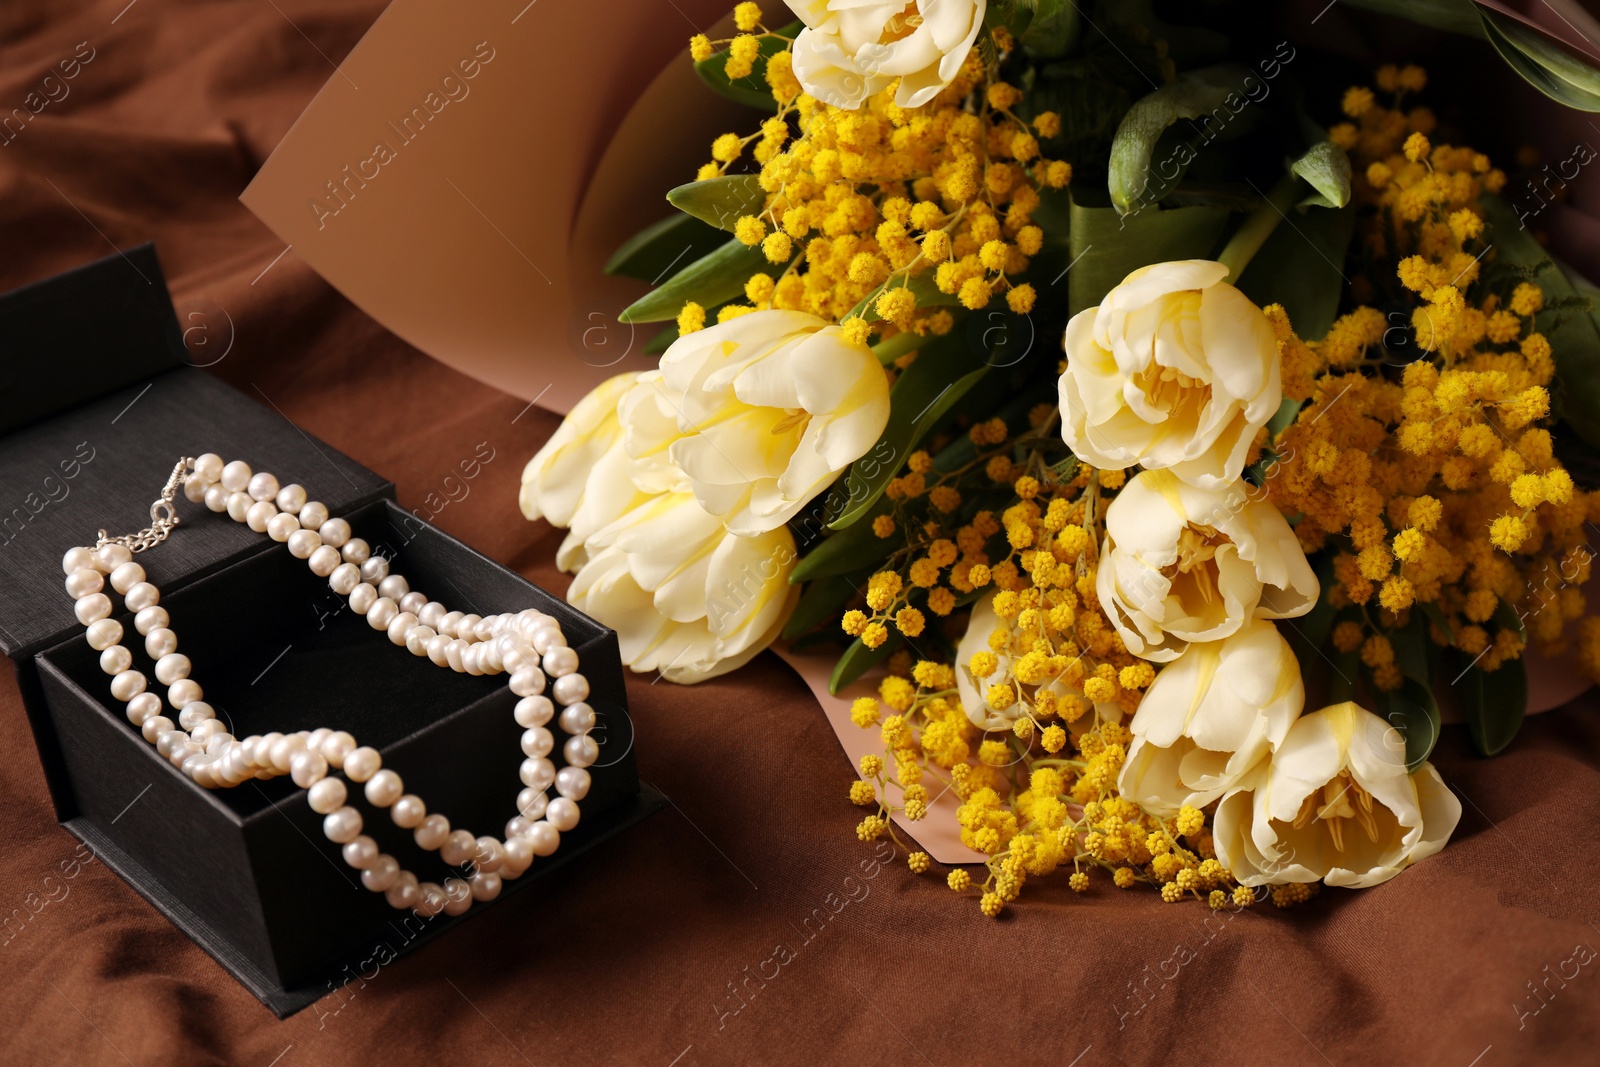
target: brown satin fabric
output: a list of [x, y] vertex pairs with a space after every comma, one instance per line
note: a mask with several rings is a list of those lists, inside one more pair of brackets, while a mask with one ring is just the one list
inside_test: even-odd
[[[873, 850], [854, 841], [848, 768], [810, 693], [777, 658], [765, 655], [731, 677], [688, 690], [640, 677], [631, 687], [642, 773], [677, 803], [581, 864], [496, 907], [354, 988], [281, 1023], [103, 866], [71, 867], [78, 843], [55, 824], [13, 682], [0, 680], [1, 915], [19, 907], [31, 916], [0, 948], [0, 1063], [33, 1065], [348, 1064], [808, 1064], [1423, 1063], [1452, 1065], [1592, 1062], [1600, 1025], [1600, 959], [1572, 971], [1575, 945], [1600, 946], [1600, 897], [1592, 867], [1600, 807], [1600, 722], [1593, 702], [1532, 720], [1509, 754], [1492, 762], [1470, 757], [1461, 728], [1449, 727], [1434, 760], [1465, 800], [1462, 826], [1443, 854], [1375, 891], [1329, 893], [1295, 915], [1267, 908], [1208, 926], [1206, 909], [1115, 890], [1100, 875], [1082, 898], [1053, 878], [995, 923], [930, 877], [872, 864]], [[332, 68], [382, 9], [376, 0], [139, 1], [112, 22], [127, 1], [9, 0], [0, 10], [0, 106], [13, 107], [85, 39], [97, 55], [0, 155], [0, 286], [20, 284], [151, 237], [158, 241], [180, 308], [221, 352], [230, 319], [234, 343], [214, 372], [398, 483], [401, 502], [555, 590], [568, 581], [550, 563], [559, 534], [519, 518], [514, 503], [520, 464], [556, 426], [554, 417], [437, 364], [383, 331], [290, 254], [267, 269], [283, 247], [235, 198]], [[486, 440], [496, 453], [462, 498], [455, 465]], [[665, 2], [661, 33], [688, 32]]]

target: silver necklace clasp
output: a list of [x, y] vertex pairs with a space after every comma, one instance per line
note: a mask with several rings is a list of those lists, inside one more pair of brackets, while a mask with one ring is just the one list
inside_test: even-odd
[[175, 465], [158, 499], [150, 505], [151, 526], [133, 534], [111, 537], [104, 528], [99, 531], [96, 549], [111, 544], [121, 545], [136, 554], [163, 542], [180, 522], [173, 502], [179, 487], [192, 472], [194, 461], [193, 457], [184, 457]]

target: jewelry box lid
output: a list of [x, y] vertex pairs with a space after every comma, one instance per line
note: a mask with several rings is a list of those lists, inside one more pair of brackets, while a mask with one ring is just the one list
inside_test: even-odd
[[[154, 249], [146, 245], [0, 296], [0, 647], [0, 652], [18, 661], [79, 631], [64, 585], [61, 558], [69, 547], [93, 545], [100, 529], [114, 536], [138, 532], [151, 522], [151, 508], [178, 458], [211, 451], [316, 487], [315, 495], [336, 515], [393, 493], [393, 485], [205, 371], [184, 364], [181, 335]], [[158, 549], [139, 556], [152, 581], [163, 589], [175, 588], [262, 548], [261, 537], [233, 522], [186, 522]], [[179, 499], [179, 516], [192, 519], [198, 506]]]

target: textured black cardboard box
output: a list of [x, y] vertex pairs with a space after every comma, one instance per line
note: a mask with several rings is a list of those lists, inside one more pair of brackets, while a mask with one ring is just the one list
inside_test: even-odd
[[[177, 333], [143, 303], [156, 300], [173, 317], [153, 252], [146, 247], [28, 289], [22, 318], [7, 313], [15, 294], [0, 297], [0, 353], [6, 361], [46, 358], [31, 346], [47, 332], [6, 333], [6, 324], [68, 314], [74, 301], [97, 298], [127, 311], [141, 339], [72, 334], [79, 376], [49, 375], [40, 409], [54, 414], [0, 436], [0, 487], [13, 511], [0, 513], [0, 647], [13, 661], [60, 821], [280, 1016], [300, 1009], [363, 969], [374, 955], [390, 959], [471, 915], [423, 920], [391, 909], [345, 866], [299, 790], [286, 779], [204, 791], [163, 760], [127, 721], [72, 613], [59, 561], [67, 548], [146, 526], [151, 504], [177, 457], [213, 450], [298, 482], [351, 522], [415, 587], [457, 608], [482, 614], [534, 607], [559, 617], [590, 678], [602, 749], [579, 827], [505, 891], [523, 887], [662, 805], [660, 795], [638, 783], [615, 634], [393, 504], [391, 484], [294, 427], [286, 418], [183, 362]], [[326, 727], [348, 729], [454, 825], [498, 836], [514, 809], [521, 752], [505, 679], [444, 672], [374, 632], [283, 546], [179, 497], [180, 524], [166, 542], [136, 557], [159, 588], [206, 697], [237, 735]], [[448, 876], [441, 862], [358, 798], [370, 835], [425, 881]], [[156, 376], [129, 386], [122, 362], [106, 367], [106, 353], [143, 350], [135, 365]], [[125, 639], [137, 667], [150, 672], [140, 641]], [[166, 367], [150, 354], [167, 344]], [[52, 291], [67, 303], [51, 312]]]

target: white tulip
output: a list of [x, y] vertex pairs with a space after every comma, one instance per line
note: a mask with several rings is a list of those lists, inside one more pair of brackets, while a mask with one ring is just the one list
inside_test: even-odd
[[887, 375], [868, 347], [849, 343], [841, 327], [804, 312], [771, 310], [752, 312], [678, 339], [661, 358], [660, 379], [644, 378], [620, 410], [629, 456], [659, 471], [680, 470], [705, 511], [725, 517], [730, 533], [756, 535], [780, 528], [877, 442], [889, 418]]
[[637, 373], [625, 373], [607, 380], [577, 403], [552, 436], [523, 469], [519, 500], [522, 511], [529, 520], [544, 518], [557, 527], [568, 527], [584, 496], [594, 464], [622, 437], [622, 427], [617, 414], [618, 401], [635, 385]]
[[1119, 781], [1119, 791], [1149, 812], [1163, 817], [1172, 816], [1184, 805], [1203, 807], [1220, 797], [1282, 742], [1304, 705], [1304, 687], [1297, 659], [1273, 623], [1255, 619], [1222, 641], [1193, 644], [1157, 674], [1129, 725], [1133, 738]]
[[1264, 313], [1237, 289], [1223, 281], [1229, 269], [1220, 263], [1196, 260], [1153, 264], [1132, 272], [1096, 306], [1072, 317], [1065, 332], [1066, 368], [1059, 381], [1063, 439], [1077, 456], [1098, 467], [1119, 469], [1138, 464], [1146, 469], [1168, 469], [1182, 481], [1208, 488], [1223, 488], [1239, 478], [1256, 432], [1269, 421], [1281, 402], [1280, 360], [1273, 331]]
[[914, 0], [914, 11], [902, 0], [787, 0], [788, 5], [806, 25], [792, 46], [793, 73], [807, 94], [838, 108], [853, 109], [900, 78], [894, 102], [902, 108], [921, 107], [955, 79], [982, 29], [986, 8], [986, 0]]
[[1352, 703], [1342, 703], [1299, 718], [1266, 764], [1258, 767], [1241, 787], [1224, 796], [1214, 815], [1214, 837], [1218, 860], [1245, 886], [1321, 881], [1331, 886], [1362, 888], [1377, 885], [1443, 848], [1459, 821], [1461, 806], [1430, 763], [1423, 763], [1413, 775], [1406, 772], [1403, 738], [1382, 719]]
[[798, 598], [799, 586], [789, 585], [788, 576], [798, 558], [793, 537], [785, 526], [750, 538], [728, 534], [719, 518], [705, 512], [688, 492], [656, 494], [586, 539], [587, 560], [568, 589], [568, 602], [618, 633], [622, 663], [639, 672], [658, 671], [670, 681], [687, 684], [724, 674], [750, 660], [777, 636]]
[[1250, 618], [1280, 619], [1304, 615], [1316, 602], [1320, 586], [1293, 532], [1280, 512], [1241, 481], [1212, 491], [1181, 483], [1170, 470], [1143, 471], [1127, 482], [1107, 510], [1105, 538], [1098, 567], [1096, 591], [1102, 606], [1132, 654], [1160, 663], [1175, 659], [1189, 642], [1219, 641], [1238, 630]]

